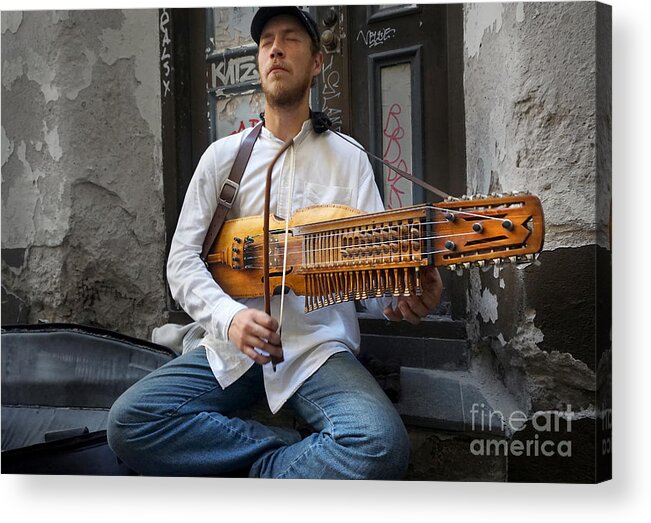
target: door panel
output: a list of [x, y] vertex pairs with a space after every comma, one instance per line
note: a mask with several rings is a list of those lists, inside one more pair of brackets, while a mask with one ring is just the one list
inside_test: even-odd
[[[404, 151], [406, 158], [410, 156], [414, 175], [445, 191], [449, 188], [447, 100], [446, 19], [447, 5], [407, 5], [403, 6], [366, 6], [350, 9], [351, 70], [368, 73], [358, 75], [351, 84], [351, 94], [356, 134], [372, 151], [390, 161], [394, 158], [384, 156], [395, 151], [385, 149], [382, 137], [392, 129], [385, 130], [385, 126], [399, 123], [402, 128], [410, 121], [412, 130], [411, 151]], [[392, 99], [411, 99], [411, 111], [398, 107], [401, 111], [398, 120], [393, 116], [383, 120], [383, 104], [393, 104]], [[411, 182], [398, 182], [403, 200], [424, 203], [424, 193], [411, 187]], [[399, 64], [410, 69], [399, 85], [383, 84], [382, 77]], [[395, 191], [388, 190], [385, 185], [392, 184], [386, 170], [376, 165], [377, 180], [384, 193], [398, 196]], [[357, 110], [363, 105], [367, 106], [367, 111]], [[431, 200], [435, 196], [427, 194], [427, 199]], [[394, 138], [399, 138], [402, 134], [397, 132]], [[428, 92], [424, 96], [425, 85]]]

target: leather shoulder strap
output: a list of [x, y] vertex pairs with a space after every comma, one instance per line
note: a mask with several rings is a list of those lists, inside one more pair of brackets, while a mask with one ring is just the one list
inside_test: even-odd
[[247, 136], [242, 143], [230, 171], [229, 177], [222, 186], [218, 200], [218, 204], [214, 215], [206, 234], [202, 249], [201, 258], [205, 263], [207, 257], [211, 250], [227, 214], [236, 198], [244, 171], [247, 165], [256, 141], [259, 136], [263, 125], [260, 121]]

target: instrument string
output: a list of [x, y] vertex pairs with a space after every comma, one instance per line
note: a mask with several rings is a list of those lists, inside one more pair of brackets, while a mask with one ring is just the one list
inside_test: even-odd
[[[394, 238], [383, 239], [378, 243], [365, 243], [365, 246], [381, 244], [389, 242], [404, 241], [415, 241], [421, 239], [431, 239], [444, 238], [448, 236], [456, 236], [472, 234], [477, 234], [474, 232], [470, 232], [439, 236], [411, 237], [404, 238], [404, 237], [398, 239]], [[355, 231], [342, 231], [344, 230], [331, 233], [311, 233], [304, 235], [299, 235], [292, 237], [297, 241], [303, 238], [307, 238], [311, 235], [313, 239], [340, 238], [344, 235], [356, 234]], [[391, 226], [387, 225], [382, 227], [370, 229], [364, 229], [356, 232], [364, 232], [365, 234], [378, 232], [383, 233], [387, 233], [386, 229], [392, 229], [389, 232], [399, 231], [405, 225], [399, 225]], [[438, 224], [447, 222], [421, 222], [419, 223], [410, 224], [411, 228], [419, 225]], [[257, 249], [264, 248], [261, 244], [255, 244], [250, 248]], [[292, 253], [303, 252], [300, 249]], [[311, 251], [313, 253], [320, 249], [316, 249]], [[252, 238], [258, 236], [258, 234], [250, 237]]]
[[[493, 216], [482, 214], [475, 213], [468, 211], [464, 211], [439, 207], [432, 205], [426, 205], [425, 208], [427, 208], [448, 213], [457, 214], [462, 214], [474, 217], [494, 220], [498, 221], [503, 222], [507, 220], [507, 218], [501, 218]], [[499, 211], [505, 208], [503, 207], [491, 207], [490, 210]]]
[[[313, 253], [329, 251], [339, 251], [343, 248], [364, 248], [376, 246], [387, 245], [404, 241], [408, 242], [435, 239], [443, 239], [463, 236], [478, 235], [481, 233], [471, 232], [460, 233], [437, 236], [430, 236], [415, 238], [407, 238], [392, 240], [388, 240], [372, 243], [367, 243], [356, 245], [352, 245], [345, 247], [337, 246], [309, 249], [309, 253]], [[296, 254], [301, 254], [307, 252], [307, 249], [298, 248], [292, 250], [291, 247], [283, 250], [287, 253]], [[263, 245], [255, 245], [251, 247], [254, 252], [258, 252], [263, 249]], [[263, 257], [261, 254], [256, 256], [248, 256], [246, 260], [256, 260]], [[419, 251], [417, 254], [432, 254], [430, 253], [424, 253]], [[393, 256], [400, 256], [400, 254], [396, 254]], [[295, 242], [298, 243], [299, 239]]]
[[[359, 248], [369, 248], [405, 242], [444, 239], [462, 236], [478, 235], [482, 232], [470, 232], [429, 236], [414, 236], [409, 234], [409, 230], [423, 226], [450, 223], [450, 219], [407, 223], [391, 225], [387, 224], [367, 229], [359, 229], [355, 226], [345, 227], [338, 231], [322, 233], [317, 232], [297, 235], [293, 242], [289, 238], [289, 220], [285, 220], [283, 252], [283, 279], [286, 272], [288, 254], [306, 254], [308, 250], [311, 255], [323, 252], [331, 252], [333, 258], [337, 258], [342, 249]], [[445, 208], [427, 204], [420, 207], [448, 213], [453, 216], [462, 215], [501, 222], [508, 222], [507, 218], [475, 213], [468, 211]], [[351, 244], [343, 247], [341, 241], [346, 234], [350, 240], [357, 239], [348, 235], [359, 233], [367, 234], [384, 234], [395, 235], [397, 231], [400, 236], [396, 238], [387, 238], [374, 242], [368, 242], [364, 239], [356, 244]], [[425, 252], [419, 251], [411, 254], [393, 253], [368, 256], [378, 258], [401, 259], [405, 256], [438, 254], [444, 252], [450, 252], [448, 248], [447, 249]], [[327, 247], [305, 249], [301, 246], [306, 242], [300, 240], [310, 238], [320, 241], [336, 238], [338, 241]], [[332, 262], [323, 261], [317, 264], [321, 267], [338, 265], [352, 261], [360, 261], [364, 258], [353, 260], [339, 259]], [[261, 244], [255, 244], [248, 247], [253, 254], [257, 254], [265, 247]], [[264, 258], [264, 252], [260, 254], [246, 257], [246, 261], [254, 261]], [[293, 266], [314, 265], [311, 263], [294, 263]], [[262, 267], [246, 264], [245, 268], [257, 269]], [[290, 195], [293, 188], [293, 175], [290, 182]], [[488, 208], [499, 213], [501, 208], [497, 207]], [[281, 305], [280, 318], [282, 319], [283, 301], [281, 297]], [[261, 234], [248, 236], [252, 239], [261, 236]], [[292, 243], [296, 244], [297, 248], [292, 250]], [[401, 233], [406, 227], [408, 230], [406, 234]]]
[[[322, 233], [318, 232], [303, 234], [299, 233], [296, 237], [305, 237], [309, 235], [314, 235], [314, 237], [323, 238], [337, 237], [343, 234], [349, 234], [357, 232], [363, 232], [364, 234], [380, 232], [392, 232], [406, 227], [413, 228], [417, 227], [420, 225], [438, 225], [448, 223], [450, 223], [449, 220], [440, 220], [438, 221], [429, 221], [409, 223], [394, 225], [384, 225], [377, 227], [366, 229], [360, 229], [349, 231], [341, 230], [330, 233]], [[506, 219], [477, 215], [477, 217], [496, 220], [503, 222], [510, 221]], [[262, 236], [261, 234], [250, 235], [249, 238], [254, 238]], [[350, 227], [342, 227], [342, 229], [350, 228], [351, 229], [356, 229], [355, 225]], [[391, 231], [387, 231], [388, 228]]]
[[[379, 231], [383, 231], [388, 228], [391, 229], [398, 229], [402, 227], [415, 227], [419, 225], [433, 225], [450, 223], [450, 220], [446, 219], [445, 220], [427, 221], [407, 223], [392, 225], [382, 225], [377, 227], [366, 229], [359, 229], [366, 233]], [[450, 211], [451, 215], [458, 214], [463, 214], [474, 217], [489, 220], [498, 221], [502, 223], [509, 221], [509, 218], [502, 218], [494, 216], [477, 214], [464, 211]], [[350, 228], [354, 229], [356, 226], [344, 226], [340, 229]], [[331, 234], [331, 236], [342, 234], [338, 231]], [[323, 238], [328, 237], [328, 234], [324, 234], [319, 237]], [[324, 225], [328, 222], [324, 222], [318, 225]], [[307, 233], [310, 234], [322, 234], [320, 233]], [[259, 236], [258, 234], [251, 237]], [[442, 208], [439, 210], [447, 210]], [[298, 226], [299, 231], [301, 226]]]
[[[366, 262], [373, 261], [377, 263], [392, 263], [404, 261], [418, 261], [413, 259], [405, 260], [402, 258], [411, 258], [415, 256], [435, 254], [450, 252], [446, 249], [432, 251], [407, 254], [395, 254], [386, 256], [378, 255], [374, 255], [370, 256], [366, 259], [362, 258], [350, 261], [342, 260], [327, 262], [320, 262], [310, 263], [300, 262], [292, 265], [293, 267], [298, 268], [314, 266], [314, 267], [318, 266], [319, 269], [331, 267], [335, 267], [340, 269], [344, 269], [355, 266], [351, 265], [345, 265], [357, 262]], [[247, 269], [261, 269], [261, 266], [246, 266]], [[385, 269], [385, 267], [374, 267], [367, 270], [380, 270]], [[382, 259], [388, 257], [391, 258], [387, 261]], [[284, 268], [282, 273], [286, 273], [286, 268]], [[272, 267], [276, 268], [273, 264]]]

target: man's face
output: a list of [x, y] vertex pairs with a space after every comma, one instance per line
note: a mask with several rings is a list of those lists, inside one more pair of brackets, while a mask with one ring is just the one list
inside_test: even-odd
[[259, 42], [258, 63], [262, 89], [269, 104], [278, 107], [287, 107], [296, 106], [304, 100], [310, 87], [313, 76], [319, 74], [322, 62], [322, 55], [320, 51], [313, 55], [310, 37], [304, 27], [295, 17], [288, 15], [280, 15], [273, 18], [264, 26]]

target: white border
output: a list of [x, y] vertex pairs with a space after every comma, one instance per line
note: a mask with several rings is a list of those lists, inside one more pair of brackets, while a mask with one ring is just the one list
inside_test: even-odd
[[[565, 522], [570, 520], [604, 522], [619, 520], [648, 521], [651, 492], [648, 479], [650, 474], [649, 445], [651, 410], [648, 403], [651, 366], [649, 334], [649, 273], [645, 266], [647, 237], [651, 217], [647, 216], [651, 163], [649, 156], [651, 148], [648, 69], [651, 31], [648, 1], [613, 0], [613, 122], [614, 252], [613, 271], [614, 403], [613, 414], [614, 480], [599, 486], [428, 482], [383, 482], [283, 481], [202, 479], [17, 476], [0, 476], [0, 507], [4, 521], [93, 522], [120, 523], [139, 520], [190, 522], [206, 521], [303, 522], [396, 521], [490, 521]], [[25, 0], [18, 4], [22, 9], [113, 8], [184, 6], [181, 2], [158, 1], [64, 2], [51, 3]], [[215, 2], [195, 1], [187, 6], [215, 6]]]

